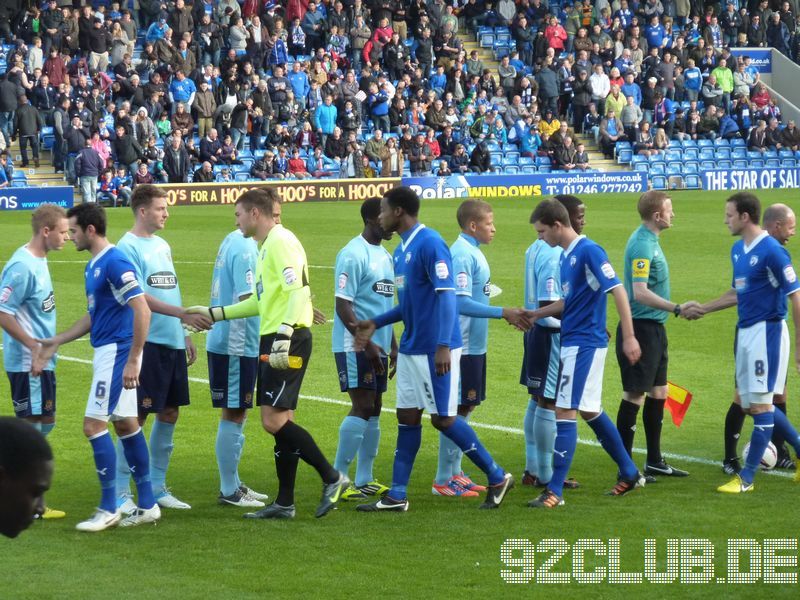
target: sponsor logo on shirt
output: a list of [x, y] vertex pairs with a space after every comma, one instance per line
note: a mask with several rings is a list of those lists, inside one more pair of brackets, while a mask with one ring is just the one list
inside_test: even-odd
[[405, 280], [405, 276], [403, 275], [398, 275], [395, 280], [395, 283], [398, 290], [402, 290], [404, 287]]
[[616, 277], [615, 272], [613, 268], [609, 262], [604, 262], [601, 266], [601, 271], [607, 279], [612, 279]]
[[248, 270], [245, 275], [245, 280], [247, 285], [252, 286], [253, 282], [253, 272], [250, 270]]
[[565, 298], [569, 295], [570, 289], [570, 287], [569, 282], [564, 282], [562, 285], [562, 293]]
[[53, 292], [51, 291], [48, 297], [43, 300], [41, 306], [41, 310], [46, 313], [52, 312], [55, 308], [55, 297]]
[[551, 294], [555, 292], [556, 286], [554, 278], [549, 278], [546, 280], [545, 287], [547, 292]]
[[147, 285], [154, 288], [161, 289], [173, 289], [177, 287], [177, 277], [173, 272], [166, 271], [150, 274], [147, 279]]
[[93, 294], [89, 294], [87, 297], [87, 308], [89, 312], [93, 312], [95, 305], [95, 299]]
[[649, 276], [650, 261], [646, 259], [634, 259], [632, 263], [632, 276], [636, 278], [645, 277]]
[[459, 272], [456, 276], [456, 286], [459, 288], [466, 288], [468, 284], [468, 278], [466, 272]]
[[282, 272], [286, 285], [291, 285], [297, 281], [297, 277], [295, 271], [292, 267], [286, 267]]
[[135, 273], [131, 271], [126, 271], [128, 272], [123, 273], [121, 277], [122, 282], [127, 283], [136, 280], [136, 278]]
[[5, 286], [0, 292], [0, 303], [6, 303], [11, 296], [13, 292], [13, 288], [10, 286]]
[[347, 273], [342, 273], [339, 275], [338, 282], [338, 289], [340, 290], [344, 290], [346, 286], [349, 277]]
[[740, 278], [735, 278], [734, 284], [736, 291], [740, 291], [745, 289], [747, 284], [747, 278], [745, 277], [738, 277]]
[[448, 267], [445, 261], [441, 260], [435, 263], [435, 273], [438, 279], [445, 279], [449, 276], [449, 272]]
[[388, 297], [392, 297], [394, 294], [394, 283], [390, 280], [386, 279], [382, 279], [375, 282], [372, 287], [372, 290], [376, 293], [382, 296]]
[[490, 296], [491, 292], [491, 283], [492, 282], [488, 281], [484, 284], [483, 288], [483, 292], [486, 297]]
[[[792, 265], [787, 265], [783, 271], [784, 277], [788, 283], [794, 283], [797, 281], [797, 277]], [[0, 295], [0, 301], [2, 301], [2, 297]]]

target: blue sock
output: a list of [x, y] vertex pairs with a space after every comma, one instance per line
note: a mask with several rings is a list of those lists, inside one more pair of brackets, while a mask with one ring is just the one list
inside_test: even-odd
[[131, 465], [130, 471], [137, 489], [138, 507], [145, 509], [153, 508], [155, 502], [150, 477], [150, 460], [147, 445], [141, 427], [135, 433], [120, 438], [128, 464]]
[[[452, 476], [460, 475], [463, 471], [462, 464], [463, 452], [458, 448], [452, 460], [451, 468], [451, 472]], [[467, 422], [470, 420], [471, 412], [464, 416], [458, 416], [457, 418]]]
[[532, 475], [537, 475], [539, 470], [538, 463], [538, 458], [534, 428], [535, 419], [537, 408], [537, 403], [535, 399], [530, 398], [526, 410], [523, 423], [526, 453], [525, 470]]
[[439, 432], [439, 445], [437, 469], [435, 480], [435, 485], [446, 485], [453, 475], [453, 465], [455, 456], [461, 452], [457, 445], [442, 432]]
[[784, 437], [785, 441], [790, 444], [798, 456], [800, 456], [800, 435], [788, 419], [785, 413], [776, 408], [773, 412], [774, 420], [774, 427], [777, 432]]
[[153, 424], [150, 436], [151, 472], [152, 486], [156, 494], [161, 493], [166, 487], [166, 476], [171, 454], [174, 448], [173, 439], [175, 424], [162, 422], [156, 419]]
[[55, 422], [51, 423], [41, 423], [41, 432], [42, 432], [44, 436], [48, 436], [54, 428], [55, 426]]
[[236, 454], [240, 436], [240, 432], [237, 423], [225, 420], [219, 420], [215, 446], [215, 450], [220, 478], [220, 490], [223, 496], [230, 496], [237, 490], [236, 475], [238, 463]]
[[348, 475], [350, 471], [350, 465], [355, 458], [363, 442], [368, 423], [365, 419], [354, 416], [346, 416], [341, 423], [339, 430], [339, 441], [333, 468]]
[[116, 454], [116, 473], [115, 477], [116, 481], [115, 486], [118, 499], [123, 497], [131, 495], [130, 482], [131, 472], [125, 454], [122, 441], [118, 438], [115, 446]]
[[235, 485], [237, 489], [242, 485], [238, 470], [242, 455], [245, 441], [245, 436], [243, 432], [245, 421], [241, 423], [235, 423], [238, 433], [238, 437], [236, 442], [234, 445], [236, 465], [235, 476]]
[[477, 467], [487, 475], [490, 485], [494, 485], [502, 482], [505, 474], [504, 470], [496, 464], [489, 453], [481, 443], [474, 431], [463, 419], [456, 418], [451, 426], [442, 432], [453, 441]]
[[759, 466], [764, 453], [771, 439], [774, 427], [775, 417], [773, 412], [766, 412], [753, 415], [754, 427], [751, 437], [749, 450], [745, 465], [740, 474], [741, 479], [748, 484], [752, 483], [754, 478], [755, 473]]
[[618, 466], [620, 475], [625, 479], [632, 479], [638, 475], [638, 469], [630, 456], [627, 452], [620, 436], [618, 429], [605, 412], [601, 412], [598, 416], [588, 421], [588, 425], [592, 428], [598, 440], [603, 448], [616, 463]]
[[421, 445], [422, 425], [410, 426], [399, 424], [396, 448], [393, 467], [392, 486], [388, 496], [395, 500], [405, 500], [407, 496], [407, 487], [413, 467], [416, 455]]
[[367, 422], [367, 427], [364, 433], [364, 438], [358, 452], [358, 457], [355, 482], [356, 487], [368, 484], [374, 480], [373, 469], [374, 462], [377, 457], [381, 433], [379, 416], [372, 416]]
[[102, 492], [101, 501], [99, 507], [104, 510], [113, 513], [117, 510], [115, 487], [116, 455], [113, 441], [107, 430], [89, 439], [93, 450], [96, 469], [100, 482]]
[[578, 437], [577, 432], [577, 422], [574, 420], [556, 420], [557, 433], [554, 444], [553, 465], [553, 475], [547, 487], [551, 491], [560, 497], [563, 496], [563, 485], [569, 471], [576, 450]]
[[537, 476], [541, 482], [546, 483], [552, 479], [553, 471], [553, 451], [556, 435], [556, 424], [555, 411], [539, 406], [536, 412], [536, 416], [533, 427], [534, 431], [537, 459], [538, 471]]

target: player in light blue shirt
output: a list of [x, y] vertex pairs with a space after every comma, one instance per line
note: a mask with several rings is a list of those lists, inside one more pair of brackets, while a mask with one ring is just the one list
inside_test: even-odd
[[633, 363], [639, 360], [641, 352], [634, 333], [627, 295], [605, 253], [599, 245], [576, 233], [572, 227], [568, 211], [557, 199], [544, 200], [537, 206], [531, 218], [540, 238], [552, 246], [559, 246], [564, 250], [560, 272], [563, 299], [531, 312], [531, 317], [536, 319], [561, 315], [561, 372], [556, 401], [556, 435], [552, 478], [540, 496], [528, 503], [531, 507], [554, 508], [563, 504], [563, 488], [577, 445], [577, 413], [587, 422], [619, 469], [619, 479], [609, 495], [623, 495], [644, 484], [644, 479], [626, 451], [617, 428], [601, 407], [603, 371], [608, 343], [606, 331], [606, 293], [612, 293], [620, 319], [624, 355]]
[[457, 419], [457, 389], [462, 342], [460, 334], [450, 251], [441, 236], [418, 222], [419, 198], [411, 188], [403, 186], [388, 191], [381, 201], [380, 225], [385, 231], [398, 233], [402, 239], [393, 256], [399, 304], [390, 310], [367, 320], [359, 321], [356, 327], [356, 349], [363, 349], [376, 329], [403, 320], [404, 328], [399, 349], [397, 373], [397, 403], [398, 435], [394, 463], [392, 487], [386, 497], [371, 504], [358, 505], [357, 510], [364, 512], [389, 511], [402, 512], [408, 509], [407, 488], [416, 455], [421, 444], [421, 419], [424, 408], [430, 412], [432, 424], [450, 438], [487, 475], [490, 485], [482, 508], [493, 509], [499, 507], [508, 491], [513, 485], [513, 477], [496, 464], [466, 421]]
[[[488, 338], [488, 318], [504, 318], [510, 323], [523, 329], [527, 329], [527, 321], [523, 325], [522, 310], [490, 306], [491, 276], [489, 265], [479, 245], [491, 243], [495, 234], [492, 206], [488, 203], [480, 200], [465, 200], [458, 208], [456, 217], [462, 232], [450, 248], [453, 267], [459, 322], [463, 346], [460, 361], [460, 395], [457, 418], [467, 421], [472, 411], [485, 399], [486, 381], [486, 357]], [[445, 435], [440, 432], [438, 467], [432, 490], [433, 495], [464, 497], [475, 497], [486, 488], [475, 483], [462, 471], [461, 463], [462, 453], [456, 444]]]
[[[217, 502], [242, 507], [261, 508], [267, 496], [251, 490], [240, 481], [238, 470], [245, 438], [243, 431], [247, 409], [252, 408], [259, 361], [259, 316], [242, 319], [217, 321], [208, 333], [206, 345], [212, 406], [221, 410], [215, 448], [220, 478], [220, 494]], [[242, 301], [252, 294], [258, 247], [253, 238], [247, 238], [237, 229], [226, 236], [220, 245], [214, 264], [211, 288], [211, 306], [226, 306]]]
[[334, 469], [349, 475], [350, 463], [358, 456], [355, 482], [342, 495], [343, 500], [363, 500], [370, 496], [381, 496], [390, 489], [373, 478], [373, 466], [377, 454], [380, 437], [379, 419], [382, 406], [382, 395], [386, 390], [388, 376], [393, 375], [397, 354], [397, 346], [391, 326], [386, 326], [376, 331], [372, 340], [362, 352], [356, 352], [354, 348], [355, 324], [360, 320], [368, 319], [391, 309], [394, 303], [394, 273], [392, 257], [380, 242], [391, 238], [391, 233], [384, 232], [378, 221], [381, 199], [372, 197], [361, 205], [361, 215], [364, 226], [362, 233], [350, 241], [337, 255], [334, 273], [335, 305], [332, 344], [341, 391], [348, 392], [353, 407], [340, 425], [338, 445]]
[[[150, 480], [148, 448], [138, 420], [135, 389], [139, 384], [143, 348], [149, 323], [150, 313], [132, 263], [106, 239], [106, 215], [103, 207], [95, 203], [86, 203], [70, 209], [67, 213], [71, 238], [78, 251], [88, 250], [92, 255], [84, 274], [88, 312], [67, 330], [43, 341], [41, 351], [34, 361], [35, 369], [43, 366], [61, 345], [90, 333], [90, 342], [94, 349], [93, 379], [88, 397], [82, 429], [92, 445], [96, 470], [101, 484], [102, 494], [98, 509], [90, 518], [75, 527], [82, 532], [97, 532], [116, 525], [133, 526], [157, 521], [162, 516], [154, 498]], [[125, 520], [117, 505], [115, 489], [116, 453], [108, 428], [108, 421], [113, 421], [115, 431], [123, 446], [128, 463], [132, 465], [138, 496], [138, 506]]]
[[[555, 315], [538, 320], [532, 329], [525, 333], [523, 361], [521, 372], [520, 383], [526, 387], [530, 396], [523, 423], [526, 446], [526, 466], [522, 481], [524, 486], [545, 487], [553, 476], [553, 452], [556, 435], [555, 403], [560, 363], [560, 321]], [[560, 261], [564, 251], [558, 246], [551, 246], [542, 239], [538, 239], [527, 249], [525, 257], [525, 308], [531, 310], [542, 308], [561, 299]], [[556, 199], [567, 209], [571, 224], [576, 233], [580, 234], [585, 224], [585, 207], [581, 199], [568, 195], [556, 195]], [[572, 479], [566, 479], [564, 488], [575, 488], [578, 484]]]
[[[140, 421], [144, 424], [148, 414], [155, 413], [156, 417], [150, 435], [149, 445], [152, 458], [152, 482], [158, 504], [163, 508], [190, 509], [190, 505], [177, 499], [169, 490], [166, 483], [166, 475], [173, 447], [174, 428], [179, 416], [179, 407], [189, 405], [188, 367], [196, 361], [196, 349], [189, 336], [184, 332], [182, 324], [195, 330], [210, 329], [211, 321], [205, 316], [188, 314], [181, 306], [181, 294], [168, 243], [154, 234], [163, 229], [168, 216], [166, 191], [152, 185], [141, 185], [136, 187], [131, 199], [131, 206], [135, 219], [133, 228], [122, 237], [118, 245], [135, 267], [136, 275], [153, 316], [143, 354], [142, 377], [137, 391]], [[120, 506], [127, 512], [133, 508], [129, 495], [128, 479], [130, 474], [125, 463], [121, 445], [118, 445], [118, 475], [117, 488]]]
[[[52, 337], [56, 329], [56, 306], [52, 283], [47, 262], [47, 253], [61, 249], [68, 238], [68, 223], [64, 209], [51, 204], [43, 204], [32, 213], [31, 221], [33, 234], [29, 242], [17, 250], [5, 265], [0, 276], [0, 327], [3, 331], [3, 355], [4, 365], [11, 387], [11, 396], [16, 416], [25, 419], [46, 436], [55, 426], [56, 402], [55, 355], [39, 370], [33, 369], [34, 357], [41, 349], [37, 340]], [[42, 519], [64, 518], [65, 512], [45, 507]]]

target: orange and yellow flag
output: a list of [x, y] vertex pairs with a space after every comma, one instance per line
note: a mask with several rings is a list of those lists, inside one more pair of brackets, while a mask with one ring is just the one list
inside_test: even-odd
[[692, 393], [686, 389], [669, 382], [668, 385], [667, 397], [665, 405], [671, 414], [673, 423], [678, 427], [681, 425], [692, 400]]

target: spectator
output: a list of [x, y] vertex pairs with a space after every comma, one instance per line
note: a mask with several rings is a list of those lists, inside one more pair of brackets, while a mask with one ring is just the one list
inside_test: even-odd
[[299, 149], [295, 147], [292, 150], [292, 155], [288, 163], [288, 171], [291, 178], [300, 180], [312, 177], [311, 176], [307, 169], [305, 160], [301, 158]]
[[491, 158], [486, 142], [479, 142], [473, 150], [470, 159], [470, 169], [474, 172], [479, 174], [492, 172], [494, 169], [491, 164]]
[[315, 178], [327, 177], [338, 173], [339, 169], [339, 165], [332, 159], [324, 155], [323, 150], [321, 146], [315, 146], [312, 156], [307, 159], [306, 170]]
[[470, 157], [466, 154], [465, 147], [461, 144], [457, 144], [454, 151], [449, 160], [449, 169], [452, 173], [463, 174], [470, 172]]
[[589, 158], [588, 153], [585, 148], [585, 143], [579, 142], [576, 146], [576, 153], [574, 159], [577, 170], [586, 171], [590, 169]]
[[790, 56], [791, 35], [786, 24], [782, 21], [779, 13], [775, 12], [771, 16], [769, 23], [766, 30], [766, 45], [774, 48], [786, 56]]
[[720, 124], [717, 115], [717, 108], [713, 105], [709, 105], [700, 120], [698, 132], [700, 134], [706, 139], [714, 140], [717, 137], [720, 129]]
[[88, 66], [90, 70], [104, 71], [109, 67], [109, 56], [108, 51], [112, 44], [111, 34], [103, 25], [101, 18], [94, 18], [92, 28], [87, 35], [87, 45], [80, 47], [89, 49], [89, 57]]
[[742, 61], [737, 63], [736, 70], [733, 74], [733, 81], [734, 85], [733, 94], [749, 98], [751, 89], [755, 84], [755, 82], [752, 76], [745, 68], [744, 62]]
[[716, 113], [719, 120], [719, 137], [728, 140], [736, 139], [741, 137], [738, 124], [736, 122], [724, 109], [721, 109]]
[[80, 152], [75, 160], [75, 171], [79, 184], [83, 203], [93, 203], [97, 201], [97, 186], [98, 178], [105, 167], [104, 163], [96, 151], [91, 145], [90, 140], [86, 139], [84, 148]]
[[621, 122], [617, 120], [615, 112], [612, 110], [607, 113], [605, 118], [601, 122], [599, 128], [600, 146], [603, 153], [606, 158], [613, 158], [617, 141], [621, 141], [626, 139]]
[[209, 161], [204, 161], [199, 169], [197, 169], [194, 173], [192, 180], [195, 183], [210, 183], [215, 181], [215, 177], [212, 165]]
[[731, 95], [734, 90], [734, 79], [732, 71], [727, 66], [727, 62], [724, 58], [720, 58], [718, 65], [712, 72], [712, 73], [723, 92], [721, 99], [722, 103], [721, 106], [727, 109], [730, 105]]
[[101, 174], [99, 186], [97, 190], [96, 201], [100, 203], [107, 204], [116, 208], [119, 198], [119, 193], [118, 182], [114, 180], [114, 175], [112, 169], [105, 169]]
[[561, 170], [570, 171], [577, 168], [577, 159], [576, 161], [577, 152], [572, 139], [569, 135], [564, 138], [563, 144], [559, 144], [554, 153], [555, 166]]
[[800, 151], [800, 130], [797, 128], [794, 120], [789, 120], [786, 126], [781, 133], [781, 144], [788, 149], [794, 152]]
[[167, 183], [187, 183], [190, 166], [190, 160], [186, 149], [183, 145], [180, 136], [173, 136], [171, 143], [164, 153], [163, 168], [167, 175]]
[[133, 187], [143, 184], [152, 184], [156, 182], [154, 175], [149, 171], [146, 163], [142, 161], [139, 165], [138, 169], [133, 178]]
[[759, 120], [756, 127], [753, 128], [748, 139], [748, 150], [758, 151], [764, 153], [768, 150], [767, 131], [766, 122], [763, 120]]
[[703, 84], [701, 93], [704, 103], [708, 106], [723, 107], [722, 98], [724, 93], [717, 81], [715, 75], [710, 74], [706, 82]]
[[432, 161], [432, 157], [429, 149], [425, 142], [425, 135], [422, 133], [418, 133], [415, 138], [415, 142], [411, 149], [409, 156], [411, 172], [412, 176], [424, 176], [430, 173]]
[[635, 139], [639, 125], [643, 120], [643, 112], [640, 107], [635, 104], [633, 96], [628, 96], [626, 99], [626, 104], [620, 112], [620, 119], [626, 136], [630, 139]]
[[783, 140], [778, 120], [775, 118], [770, 119], [766, 133], [766, 137], [767, 145], [779, 151], [784, 148], [782, 142]]
[[19, 96], [17, 109], [14, 114], [14, 118], [12, 134], [12, 141], [15, 137], [19, 137], [19, 144], [22, 161], [21, 167], [26, 168], [29, 164], [27, 149], [29, 144], [32, 151], [35, 167], [39, 168], [40, 164], [39, 157], [39, 134], [44, 124], [41, 114], [29, 103], [27, 98], [24, 94]]

